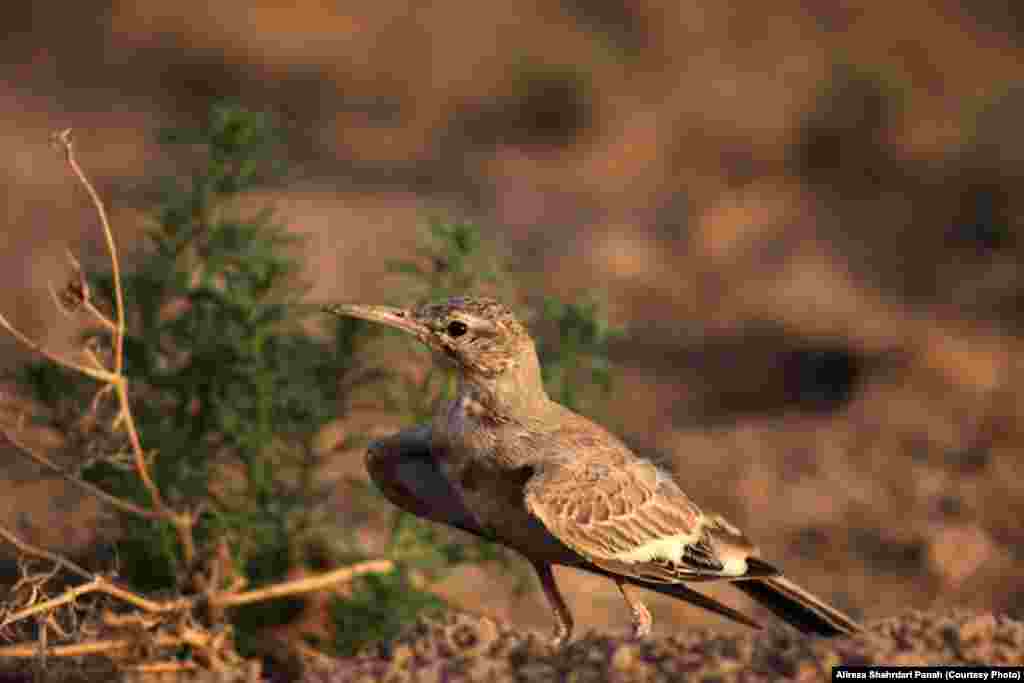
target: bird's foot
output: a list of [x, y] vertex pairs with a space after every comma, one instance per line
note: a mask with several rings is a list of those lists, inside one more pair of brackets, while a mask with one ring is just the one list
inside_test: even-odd
[[636, 600], [631, 606], [633, 619], [633, 634], [634, 638], [641, 639], [646, 638], [651, 634], [652, 626], [652, 617], [646, 606]]
[[652, 617], [648, 609], [639, 599], [635, 599], [630, 593], [631, 587], [627, 585], [624, 579], [618, 578], [616, 583], [624, 600], [631, 610], [634, 633], [634, 638], [645, 638], [651, 634]]
[[550, 646], [557, 649], [561, 648], [567, 644], [571, 635], [571, 629], [567, 628], [562, 624], [558, 624], [555, 628], [548, 642]]

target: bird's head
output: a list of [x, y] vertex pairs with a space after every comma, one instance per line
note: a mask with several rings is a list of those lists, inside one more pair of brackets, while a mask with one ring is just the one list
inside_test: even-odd
[[536, 355], [531, 337], [509, 308], [494, 299], [463, 296], [410, 309], [388, 306], [348, 304], [326, 306], [324, 310], [337, 315], [358, 318], [386, 325], [409, 333], [431, 348], [452, 360], [461, 372], [468, 377], [495, 379], [524, 364], [536, 364]]

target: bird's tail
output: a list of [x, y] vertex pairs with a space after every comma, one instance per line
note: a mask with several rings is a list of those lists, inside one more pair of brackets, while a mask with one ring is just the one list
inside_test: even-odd
[[754, 600], [803, 633], [824, 636], [833, 636], [850, 635], [863, 631], [862, 627], [850, 617], [783, 576], [734, 581], [732, 585], [741, 590]]

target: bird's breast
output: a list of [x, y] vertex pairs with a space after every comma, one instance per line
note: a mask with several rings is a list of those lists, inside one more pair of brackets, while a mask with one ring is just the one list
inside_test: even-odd
[[497, 418], [481, 403], [472, 396], [464, 393], [451, 402], [439, 414], [435, 424], [435, 435], [444, 442], [444, 449], [448, 457], [461, 457], [475, 459], [493, 459], [496, 448], [502, 440], [503, 422]]
[[513, 428], [507, 424], [491, 424], [476, 408], [471, 400], [455, 400], [437, 415], [437, 422], [444, 422], [433, 433], [432, 449], [437, 454], [437, 464], [466, 509], [470, 511], [477, 523], [511, 547], [520, 548], [529, 542], [531, 552], [550, 545], [545, 554], [559, 555], [566, 552], [563, 546], [548, 535], [539, 521], [534, 518], [525, 506], [525, 484], [530, 474], [529, 470], [517, 466], [508, 451], [515, 450]]

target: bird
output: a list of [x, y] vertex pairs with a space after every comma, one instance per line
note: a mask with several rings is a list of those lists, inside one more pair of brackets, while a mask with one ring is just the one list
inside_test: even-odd
[[368, 475], [389, 501], [405, 511], [509, 547], [525, 557], [537, 575], [555, 624], [550, 643], [559, 647], [570, 639], [575, 623], [553, 575], [552, 566], [571, 567], [612, 579], [629, 609], [635, 638], [651, 634], [652, 615], [633, 589], [640, 587], [680, 599], [752, 628], [761, 629], [761, 623], [687, 585], [711, 581], [727, 581], [804, 634], [830, 637], [856, 634], [863, 629], [855, 620], [794, 582], [765, 560], [742, 532], [723, 517], [703, 510], [683, 491], [672, 472], [636, 454], [607, 429], [551, 399], [545, 389], [535, 342], [509, 307], [490, 297], [460, 296], [407, 308], [364, 304], [328, 304], [324, 312], [385, 325], [409, 334], [456, 366], [457, 384], [454, 399], [440, 403], [432, 419], [371, 443], [365, 456]]

